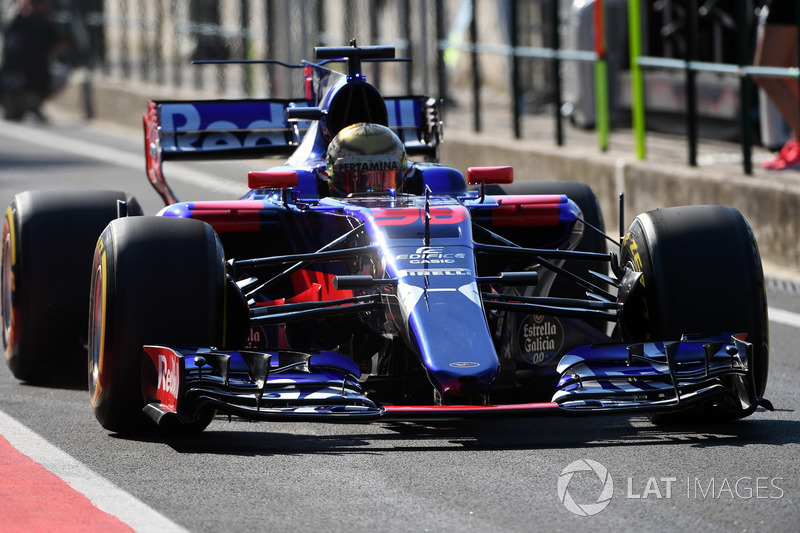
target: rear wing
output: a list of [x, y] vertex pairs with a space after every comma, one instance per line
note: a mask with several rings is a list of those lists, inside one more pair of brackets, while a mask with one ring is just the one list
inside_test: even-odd
[[[146, 172], [151, 183], [167, 205], [177, 202], [176, 197], [166, 182], [162, 170], [163, 160], [193, 160], [235, 158], [253, 158], [291, 155], [301, 142], [311, 122], [307, 120], [287, 119], [287, 109], [307, 107], [306, 102], [280, 99], [248, 99], [243, 100], [151, 101], [143, 117], [145, 138]], [[404, 143], [409, 156], [424, 156], [426, 160], [437, 160], [441, 131], [438, 113], [438, 102], [434, 99], [421, 96], [385, 98], [389, 125]]]

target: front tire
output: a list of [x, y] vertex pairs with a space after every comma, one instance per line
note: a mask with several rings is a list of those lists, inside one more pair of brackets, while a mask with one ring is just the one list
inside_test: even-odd
[[[679, 340], [682, 334], [702, 333], [748, 333], [747, 341], [753, 344], [753, 369], [757, 396], [762, 397], [767, 384], [769, 351], [767, 302], [761, 260], [752, 230], [742, 215], [733, 208], [721, 206], [689, 206], [655, 210], [637, 216], [624, 239], [621, 257], [622, 265], [642, 272], [641, 285], [633, 294], [631, 301], [625, 302], [621, 324], [624, 340]], [[731, 412], [733, 418], [739, 413]]]
[[[95, 250], [90, 303], [89, 376], [91, 402], [95, 416], [104, 428], [110, 431], [129, 433], [143, 432], [156, 427], [143, 413], [142, 375], [149, 363], [143, 356], [143, 344], [206, 346], [224, 346], [225, 266], [224, 253], [218, 237], [209, 225], [198, 220], [161, 217], [139, 217], [115, 220], [103, 231]], [[188, 421], [200, 430], [210, 423], [211, 417], [198, 421]]]

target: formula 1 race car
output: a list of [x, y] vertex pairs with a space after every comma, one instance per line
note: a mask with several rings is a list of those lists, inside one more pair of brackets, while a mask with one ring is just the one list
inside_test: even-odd
[[[18, 379], [41, 383], [84, 371], [87, 349], [91, 405], [102, 427], [115, 432], [139, 432], [155, 426], [203, 430], [217, 413], [257, 420], [350, 421], [515, 416], [643, 413], [656, 419], [735, 419], [772, 406], [763, 397], [768, 371], [768, 318], [762, 267], [753, 232], [738, 210], [721, 206], [694, 206], [662, 209], [637, 215], [619, 243], [607, 236], [596, 197], [588, 186], [575, 182], [514, 181], [510, 167], [473, 167], [465, 174], [437, 162], [441, 127], [437, 100], [421, 96], [385, 97], [362, 75], [362, 62], [392, 60], [392, 47], [353, 45], [316, 48], [316, 61], [284, 66], [303, 69], [306, 93], [301, 99], [152, 101], [144, 117], [147, 176], [167, 205], [157, 216], [143, 216], [135, 199], [110, 191], [20, 193], [6, 212], [3, 232], [2, 311], [7, 362]], [[163, 160], [288, 155], [285, 165], [248, 173], [249, 194], [232, 201], [179, 202], [163, 177]], [[329, 69], [328, 64], [346, 63], [346, 74]]]

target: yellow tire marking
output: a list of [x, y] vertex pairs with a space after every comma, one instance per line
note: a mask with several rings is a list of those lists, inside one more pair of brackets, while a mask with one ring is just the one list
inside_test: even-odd
[[107, 266], [106, 252], [101, 239], [98, 240], [97, 249], [100, 254], [100, 281], [101, 285], [100, 290], [101, 293], [100, 298], [100, 324], [99, 355], [96, 369], [93, 369], [93, 374], [96, 373], [99, 377], [94, 383], [94, 392], [91, 399], [92, 406], [96, 406], [103, 392], [102, 382], [100, 378], [103, 367], [106, 326], [106, 306], [107, 284]]

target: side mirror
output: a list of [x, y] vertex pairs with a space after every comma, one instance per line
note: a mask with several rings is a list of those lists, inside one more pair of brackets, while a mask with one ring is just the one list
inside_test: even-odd
[[485, 186], [487, 183], [494, 184], [508, 184], [513, 183], [513, 167], [509, 166], [499, 166], [495, 167], [469, 167], [467, 170], [467, 180], [469, 184], [480, 184], [480, 202], [483, 203], [485, 199]]
[[248, 172], [248, 185], [251, 190], [256, 189], [284, 189], [298, 186], [298, 176], [296, 170], [268, 170], [266, 171], [252, 171]]
[[509, 166], [497, 166], [495, 167], [471, 167], [467, 169], [467, 178], [469, 184], [508, 184], [513, 183], [513, 167]]

